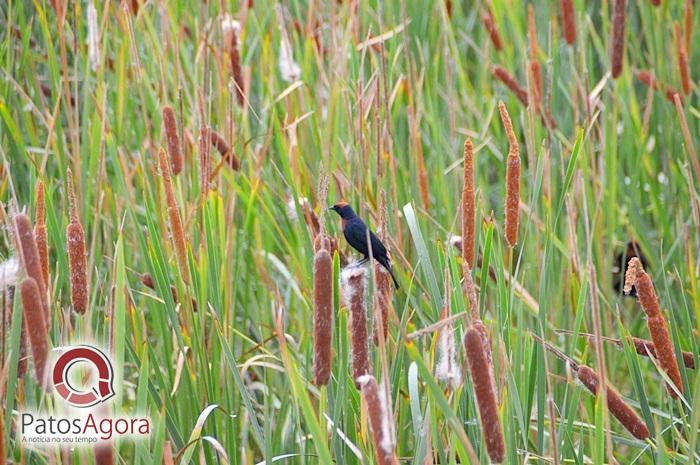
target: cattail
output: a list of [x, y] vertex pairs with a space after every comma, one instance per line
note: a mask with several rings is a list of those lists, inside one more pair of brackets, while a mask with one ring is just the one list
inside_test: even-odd
[[536, 107], [539, 107], [541, 103], [542, 81], [541, 66], [537, 59], [537, 51], [538, 49], [536, 41], [536, 25], [535, 20], [534, 7], [531, 2], [528, 6], [528, 29], [530, 52], [529, 68], [532, 82], [531, 83], [531, 87], [534, 91], [532, 96]]
[[349, 320], [351, 337], [351, 354], [352, 376], [358, 389], [359, 387], [358, 378], [362, 376], [370, 373], [370, 369], [365, 297], [366, 281], [366, 270], [361, 267], [348, 267], [341, 272], [342, 292], [345, 305], [349, 308], [350, 316]]
[[49, 275], [49, 268], [48, 247], [47, 232], [45, 222], [45, 195], [43, 182], [39, 181], [36, 188], [36, 213], [35, 236], [41, 264], [42, 274], [44, 284], [48, 288], [50, 280]]
[[34, 234], [31, 222], [28, 216], [24, 214], [16, 214], [14, 220], [15, 236], [21, 262], [26, 275], [36, 281], [39, 292], [39, 297], [44, 313], [44, 318], [45, 322], [50, 322], [49, 308], [46, 290], [43, 278], [43, 273], [41, 265], [41, 260]]
[[238, 171], [240, 168], [240, 162], [237, 156], [233, 152], [230, 146], [222, 136], [217, 132], [212, 129], [209, 129], [209, 132], [211, 143], [217, 150], [221, 156], [228, 164], [233, 170]]
[[687, 52], [682, 35], [680, 26], [678, 22], [674, 22], [674, 26], [676, 39], [678, 52], [678, 61], [681, 86], [684, 94], [690, 94], [691, 90], [691, 81], [689, 71]]
[[[386, 341], [388, 336], [388, 319], [389, 315], [392, 311], [392, 301], [394, 288], [390, 273], [380, 264], [375, 261], [374, 266], [376, 285], [376, 291], [374, 294], [374, 305], [378, 308], [381, 317], [383, 340]], [[379, 212], [380, 217], [379, 226], [380, 239], [384, 244], [388, 244], [387, 232], [388, 228], [386, 204], [386, 194], [383, 190], [380, 197]], [[373, 341], [378, 346], [380, 342], [378, 330], [380, 325], [375, 322], [373, 329]], [[387, 255], [390, 260], [391, 258], [389, 250], [387, 250]]]
[[286, 82], [291, 83], [299, 79], [301, 72], [299, 65], [295, 62], [292, 47], [286, 33], [283, 32], [281, 36], [278, 62], [278, 66], [282, 80]]
[[74, 311], [80, 314], [84, 314], [87, 310], [88, 306], [88, 288], [86, 254], [86, 248], [83, 228], [79, 219], [74, 189], [72, 173], [70, 169], [67, 172], [67, 184], [69, 204], [69, 214], [70, 222], [66, 228], [67, 246], [69, 261], [71, 292], [71, 300]]
[[622, 71], [624, 55], [624, 48], [626, 13], [626, 0], [614, 0], [612, 21], [611, 44], [611, 66], [613, 79], [618, 78]]
[[87, 3], [87, 9], [86, 13], [87, 17], [87, 34], [88, 56], [92, 71], [97, 71], [100, 63], [100, 55], [99, 32], [97, 13], [96, 9], [92, 0]]
[[171, 106], [166, 105], [162, 110], [163, 123], [168, 149], [168, 153], [170, 157], [170, 166], [173, 175], [177, 176], [182, 171], [184, 164], [183, 154], [178, 133], [175, 114]]
[[473, 146], [471, 138], [467, 137], [464, 144], [463, 173], [462, 208], [462, 257], [464, 261], [468, 263], [470, 267], [474, 267], [475, 241], [475, 200], [474, 185]]
[[175, 464], [172, 451], [172, 443], [168, 440], [167, 439], [164, 443], [163, 448], [163, 465], [173, 465]]
[[691, 39], [692, 35], [693, 13], [692, 8], [693, 4], [693, 0], [686, 0], [685, 5], [684, 11], [685, 27], [685, 49], [687, 53], [690, 53]]
[[[643, 356], [651, 356], [658, 359], [653, 341], [632, 337], [631, 341], [637, 353]], [[695, 369], [695, 363], [694, 356], [692, 352], [683, 351], [682, 354], [684, 364], [686, 368]], [[621, 341], [615, 341], [620, 345], [621, 345]]]
[[680, 95], [676, 90], [664, 83], [656, 79], [653, 73], [643, 70], [638, 70], [634, 72], [637, 79], [645, 85], [653, 90], [658, 90], [662, 89], [666, 99], [673, 103], [676, 101], [674, 99], [675, 95]]
[[[2, 314], [2, 319], [0, 323], [3, 329], [11, 327], [14, 307], [15, 290], [20, 272], [20, 266], [18, 261], [15, 257], [11, 257], [0, 265], [0, 302]], [[18, 378], [23, 377], [26, 372], [27, 365], [26, 358], [26, 329], [23, 323], [20, 338], [20, 341], [17, 374]], [[2, 337], [2, 349], [1, 353], [6, 353], [8, 341], [5, 337]]]
[[187, 251], [186, 240], [178, 206], [175, 197], [172, 186], [167, 156], [164, 149], [160, 147], [158, 152], [161, 174], [165, 189], [169, 220], [172, 238], [178, 264], [182, 277], [185, 282], [189, 282], [189, 268], [187, 258]]
[[103, 443], [94, 445], [93, 450], [95, 461], [95, 465], [115, 465], [114, 445], [111, 441]]
[[655, 6], [660, 6], [661, 4], [661, 0], [651, 0], [652, 5]]
[[398, 461], [395, 454], [395, 439], [393, 435], [391, 412], [383, 389], [379, 387], [374, 377], [370, 375], [363, 375], [357, 379], [366, 410], [372, 435], [372, 440], [374, 445], [377, 465], [398, 465]]
[[209, 189], [209, 183], [211, 168], [210, 152], [211, 140], [209, 134], [209, 129], [205, 124], [200, 127], [199, 143], [200, 165], [200, 192], [203, 204], [206, 199]]
[[452, 389], [457, 389], [461, 383], [462, 379], [461, 371], [457, 363], [456, 354], [456, 348], [453, 322], [450, 318], [452, 313], [451, 308], [451, 285], [449, 272], [449, 268], [445, 273], [445, 301], [443, 310], [441, 313], [441, 320], [446, 321], [439, 331], [438, 340], [438, 359], [435, 370], [435, 374], [438, 379], [442, 381], [448, 382]]
[[[629, 292], [632, 286], [635, 287], [640, 304], [647, 315], [647, 324], [657, 355], [659, 363], [681, 394], [685, 391], [681, 380], [680, 372], [666, 322], [661, 312], [658, 300], [650, 277], [644, 270], [639, 258], [634, 257], [629, 261], [624, 288], [625, 293]], [[672, 397], [677, 397], [676, 391], [671, 386], [667, 386], [669, 392]]]
[[562, 22], [562, 27], [567, 44], [573, 45], [576, 39], [576, 32], [574, 8], [573, 1], [571, 0], [561, 0]]
[[222, 30], [224, 41], [224, 50], [228, 51], [232, 75], [234, 82], [236, 97], [239, 105], [243, 106], [244, 102], [244, 93], [245, 91], [239, 47], [239, 35], [241, 27], [240, 23], [227, 16], [222, 22]]
[[482, 14], [482, 20], [494, 46], [497, 51], [501, 51], [503, 47], [502, 46], [500, 35], [494, 21], [493, 17], [489, 8], [487, 7]]
[[[140, 275], [140, 282], [147, 287], [155, 291], [155, 285], [152, 276], [148, 273], [144, 273]], [[171, 293], [173, 300], [176, 304], [180, 302], [179, 301], [176, 287], [171, 284], [170, 287]], [[196, 299], [192, 298], [191, 301], [193, 311], [197, 312], [198, 310]]]
[[20, 293], [23, 306], [23, 319], [29, 338], [37, 383], [44, 388], [47, 386], [48, 335], [46, 322], [44, 316], [44, 312], [42, 307], [40, 289], [36, 280], [30, 277], [26, 277], [20, 284]]
[[501, 463], [505, 456], [505, 446], [501, 424], [499, 416], [496, 396], [490, 373], [489, 363], [484, 348], [482, 333], [472, 326], [466, 333], [464, 341], [466, 356], [468, 361], [476, 398], [487, 451], [492, 462]]
[[521, 102], [524, 106], [528, 106], [528, 94], [526, 90], [520, 85], [514, 76], [510, 75], [506, 69], [499, 65], [495, 65], [492, 70], [493, 75], [503, 82], [511, 91], [515, 93], [517, 97]]
[[[646, 440], [649, 436], [649, 431], [646, 425], [633, 409], [625, 402], [617, 391], [610, 385], [610, 384], [606, 384], [606, 398], [608, 410], [633, 436], [641, 440]], [[597, 373], [592, 369], [585, 365], [578, 365], [575, 369], [577, 377], [582, 383], [592, 394], [597, 395], [600, 381]]]
[[505, 222], [505, 237], [509, 247], [513, 248], [517, 242], [519, 217], [520, 165], [519, 146], [514, 132], [509, 114], [502, 100], [499, 104], [499, 109], [501, 117], [509, 143], [509, 151], [507, 160], [506, 183]]
[[332, 259], [329, 251], [331, 243], [322, 235], [318, 235], [314, 244], [315, 252], [313, 263], [313, 277], [314, 309], [313, 334], [313, 383], [317, 386], [326, 385], [330, 379], [332, 355], [333, 309], [333, 280]]

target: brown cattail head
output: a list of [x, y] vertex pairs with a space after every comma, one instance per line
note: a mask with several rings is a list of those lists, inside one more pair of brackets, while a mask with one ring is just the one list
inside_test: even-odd
[[107, 442], [101, 443], [93, 446], [93, 450], [95, 461], [95, 465], [115, 465], [114, 445], [111, 441]]
[[[608, 410], [633, 436], [641, 440], [646, 440], [649, 436], [649, 431], [646, 425], [633, 409], [625, 402], [617, 391], [609, 384], [606, 387], [606, 397]], [[576, 369], [577, 377], [581, 382], [592, 394], [597, 395], [599, 386], [599, 376], [594, 370], [585, 365], [578, 365]]]
[[26, 277], [20, 284], [20, 291], [23, 308], [23, 320], [29, 336], [35, 372], [37, 383], [45, 389], [48, 381], [48, 368], [47, 363], [49, 350], [48, 345], [48, 332], [41, 301], [40, 290], [37, 281], [30, 277]]
[[70, 221], [66, 229], [67, 247], [69, 262], [71, 293], [71, 301], [73, 308], [76, 313], [83, 314], [87, 311], [88, 305], [88, 286], [87, 273], [86, 250], [84, 231], [79, 219], [73, 183], [72, 173], [69, 168], [67, 172], [67, 184], [69, 204]]
[[351, 354], [352, 376], [358, 389], [359, 387], [358, 378], [362, 376], [370, 373], [370, 367], [368, 345], [367, 318], [366, 317], [366, 287], [367, 273], [365, 268], [356, 266], [354, 267], [346, 267], [341, 273], [342, 293], [345, 304], [349, 309], [350, 316], [349, 320], [351, 341]]
[[693, 19], [693, 0], [686, 0], [685, 3], [684, 13], [685, 31], [685, 49], [687, 53], [691, 52], [690, 48], [691, 44], [692, 31]]
[[[658, 358], [656, 350], [653, 341], [632, 337], [631, 342], [635, 348], [636, 352], [640, 355], [645, 356], [651, 356], [655, 358]], [[685, 367], [691, 369], [695, 369], [695, 363], [694, 356], [692, 352], [682, 351], [683, 362]]]
[[333, 280], [332, 259], [330, 253], [330, 242], [322, 235], [318, 235], [315, 244], [315, 250], [313, 266], [314, 319], [313, 324], [313, 383], [317, 386], [327, 385], [331, 374], [332, 350], [333, 314]]
[[211, 140], [211, 144], [215, 147], [221, 156], [233, 170], [238, 171], [240, 168], [240, 162], [237, 156], [233, 152], [230, 146], [223, 137], [217, 132], [210, 128], [209, 132]]
[[26, 275], [35, 280], [39, 291], [39, 296], [44, 313], [45, 322], [50, 323], [50, 318], [48, 300], [43, 276], [43, 272], [41, 264], [41, 258], [37, 243], [35, 239], [31, 222], [28, 216], [24, 214], [17, 214], [14, 218], [14, 232], [21, 263]]
[[471, 138], [467, 137], [464, 144], [463, 173], [462, 208], [462, 258], [470, 267], [474, 267], [475, 241], [475, 199], [473, 158], [474, 152]]
[[528, 94], [526, 90], [521, 86], [514, 76], [508, 73], [506, 69], [499, 65], [495, 65], [492, 70], [493, 75], [501, 81], [513, 92], [514, 92], [523, 105], [528, 106]]
[[505, 456], [505, 447], [502, 429], [498, 411], [496, 395], [491, 378], [488, 360], [484, 348], [482, 335], [478, 329], [472, 327], [466, 333], [464, 341], [466, 355], [469, 365], [472, 382], [474, 389], [487, 451], [492, 462], [501, 463]]
[[509, 247], [513, 248], [517, 242], [519, 218], [520, 182], [520, 167], [519, 146], [512, 125], [511, 119], [503, 102], [499, 102], [499, 109], [501, 117], [509, 143], [509, 152], [507, 160], [506, 183], [505, 222], [505, 237]]
[[[374, 266], [374, 270], [376, 282], [376, 291], [374, 294], [374, 304], [379, 310], [381, 318], [381, 325], [384, 342], [387, 340], [388, 332], [389, 314], [393, 311], [392, 302], [394, 288], [392, 283], [392, 279], [390, 274], [382, 265], [375, 261]], [[386, 192], [382, 191], [380, 195], [379, 209], [379, 231], [380, 239], [383, 243], [388, 244], [387, 232], [388, 228], [386, 198]], [[379, 324], [375, 321], [373, 328], [373, 340], [376, 345], [380, 345], [379, 334]], [[391, 258], [389, 250], [387, 248], [387, 255], [390, 260]]]
[[35, 236], [41, 263], [42, 273], [44, 285], [48, 288], [50, 282], [49, 273], [48, 242], [45, 221], [45, 195], [43, 181], [38, 181], [36, 188], [36, 213]]
[[241, 27], [239, 22], [227, 17], [222, 22], [222, 32], [224, 43], [222, 48], [228, 52], [232, 76], [234, 83], [236, 97], [239, 105], [243, 106], [244, 102], [245, 84], [244, 84], [241, 60], [239, 48], [239, 35]]
[[[679, 392], [683, 393], [684, 389], [682, 384], [678, 365], [666, 322], [661, 312], [658, 300], [651, 279], [644, 269], [638, 257], [634, 257], [629, 261], [624, 288], [625, 293], [629, 293], [634, 285], [640, 304], [647, 315], [647, 324], [656, 352], [660, 365], [676, 386]], [[669, 385], [668, 390], [672, 397], [676, 397], [676, 391]]]
[[635, 73], [636, 78], [646, 86], [654, 90], [661, 90], [667, 100], [673, 103], [675, 102], [674, 98], [677, 94], [681, 99], [681, 95], [674, 89], [670, 86], [658, 80], [652, 72], [644, 70], [636, 70]]
[[529, 51], [530, 57], [528, 65], [530, 78], [530, 92], [536, 108], [541, 107], [542, 85], [542, 76], [540, 63], [537, 59], [538, 49], [536, 38], [536, 26], [534, 8], [533, 4], [531, 2], [528, 6], [528, 19]]
[[678, 58], [678, 62], [681, 85], [682, 90], [685, 95], [690, 94], [691, 90], [691, 81], [688, 61], [688, 57], [680, 25], [677, 21], [674, 24], [674, 30], [676, 38]]
[[184, 164], [183, 154], [178, 133], [176, 118], [172, 107], [166, 105], [163, 109], [162, 113], [164, 130], [165, 131], [172, 174], [176, 176], [182, 171]]
[[615, 80], [621, 74], [623, 65], [624, 55], [624, 49], [626, 14], [626, 0], [614, 0], [613, 5], [612, 30], [611, 35], [611, 43], [610, 47], [612, 76]]
[[482, 13], [482, 20], [494, 46], [497, 51], [501, 51], [503, 47], [499, 32], [496, 26], [492, 15], [490, 10], [487, 6]]
[[564, 37], [568, 45], [573, 45], [576, 39], [575, 15], [574, 11], [573, 0], [561, 0], [562, 28], [564, 33]]
[[372, 441], [374, 445], [377, 465], [398, 465], [398, 461], [395, 454], [395, 439], [393, 433], [393, 418], [391, 418], [391, 411], [383, 389], [379, 387], [374, 377], [370, 375], [363, 375], [357, 380], [369, 420], [370, 429], [372, 434]]
[[661, 0], [651, 0], [652, 5], [655, 6], [660, 6], [661, 4]]
[[187, 259], [187, 249], [185, 233], [182, 223], [178, 206], [174, 195], [166, 153], [161, 146], [158, 152], [160, 168], [165, 190], [168, 214], [173, 243], [179, 268], [184, 281], [189, 283], [189, 267]]

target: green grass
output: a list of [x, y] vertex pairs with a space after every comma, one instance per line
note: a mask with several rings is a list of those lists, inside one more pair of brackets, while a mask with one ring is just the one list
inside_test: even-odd
[[[684, 0], [666, 0], [656, 9], [647, 0], [629, 0], [624, 73], [615, 82], [607, 75], [611, 1], [575, 1], [578, 43], [569, 48], [560, 36], [559, 2], [536, 2], [539, 54], [555, 129], [551, 131], [490, 73], [490, 64], [500, 64], [526, 83], [527, 3], [493, 0], [491, 7], [505, 47], [497, 54], [480, 20], [480, 3], [452, 1], [451, 17], [441, 0], [329, 2], [237, 2], [148, 1], [135, 16], [115, 2], [97, 2], [100, 60], [94, 71], [88, 58], [86, 2], [72, 2], [61, 27], [50, 1], [6, 1], [0, 7], [0, 203], [4, 225], [18, 209], [34, 214], [36, 179], [46, 183], [53, 325], [50, 335], [54, 347], [85, 338], [109, 345], [123, 378], [114, 406], [127, 414], [149, 414], [154, 424], [148, 441], [118, 443], [118, 464], [161, 464], [166, 440], [181, 463], [372, 464], [375, 459], [369, 426], [349, 369], [348, 315], [336, 288], [333, 375], [327, 388], [312, 387], [312, 240], [300, 209], [288, 200], [306, 196], [348, 254], [337, 217], [317, 202], [320, 173], [331, 173], [329, 203], [343, 198], [375, 226], [381, 192], [387, 191], [390, 245], [401, 288], [394, 296], [386, 354], [400, 463], [468, 463], [473, 454], [487, 464], [470, 378], [454, 393], [433, 377], [437, 333], [409, 341], [405, 334], [437, 322], [444, 297], [441, 282], [446, 267], [453, 269], [453, 314], [465, 310], [458, 282], [459, 255], [446, 240], [459, 232], [462, 144], [467, 134], [475, 140], [478, 244], [485, 265], [473, 271], [480, 289], [481, 315], [491, 334], [508, 463], [681, 464], [700, 462], [700, 374], [681, 367], [686, 397], [672, 402], [655, 363], [629, 349], [604, 344], [606, 375], [654, 431], [649, 442], [636, 441], [571, 375], [562, 362], [544, 351], [530, 335], [536, 333], [578, 361], [599, 368], [595, 347], [582, 333], [594, 333], [594, 312], [599, 311], [603, 336], [649, 338], [640, 306], [616, 293], [611, 281], [616, 256], [632, 238], [641, 244], [677, 349], [697, 354], [700, 323], [698, 189], [675, 107], [659, 92], [652, 94], [634, 78], [633, 69], [653, 69], [660, 80], [680, 89], [672, 21], [683, 21]], [[59, 463], [60, 450], [28, 451], [15, 438], [16, 411], [41, 404], [54, 413], [62, 407], [42, 394], [30, 373], [17, 380], [20, 304], [3, 338], [2, 383], [7, 463]], [[191, 283], [185, 284], [174, 255], [156, 149], [165, 142], [161, 127], [161, 107], [170, 103], [194, 139], [174, 187], [188, 238]], [[73, 169], [89, 257], [90, 311], [82, 317], [70, 313], [68, 261], [65, 246], [67, 168]], [[521, 145], [522, 171], [519, 245], [511, 254], [503, 238], [506, 138], [496, 110], [499, 98], [507, 104]], [[227, 137], [243, 164], [240, 173], [224, 167], [215, 177], [205, 203], [201, 202], [197, 140], [202, 119]], [[236, 104], [226, 56], [220, 53], [222, 9], [242, 21], [241, 54], [249, 82], [245, 109]], [[277, 64], [282, 32], [289, 37], [301, 74], [299, 85], [283, 81]], [[700, 91], [696, 81], [683, 109], [696, 150], [700, 149]], [[9, 227], [0, 231], [0, 258], [14, 254]], [[700, 46], [688, 51], [692, 77], [700, 76]], [[69, 464], [93, 463], [91, 449], [72, 452]], [[425, 162], [429, 205], [424, 202], [419, 185], [421, 156]], [[357, 47], [364, 39], [394, 31], [380, 46]], [[143, 271], [153, 275], [155, 291], [139, 283]], [[382, 377], [379, 350], [371, 345], [376, 375]], [[693, 22], [695, 46], [700, 22], [697, 4]], [[458, 341], [466, 328], [456, 320]], [[173, 300], [170, 284], [183, 299]], [[600, 91], [584, 102], [600, 82]]]

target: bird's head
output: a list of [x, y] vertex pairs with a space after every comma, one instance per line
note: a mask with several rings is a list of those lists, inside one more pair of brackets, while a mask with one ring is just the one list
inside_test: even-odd
[[355, 216], [355, 214], [351, 207], [347, 202], [341, 201], [330, 207], [330, 210], [332, 210], [339, 214], [341, 218], [345, 219], [349, 219]]

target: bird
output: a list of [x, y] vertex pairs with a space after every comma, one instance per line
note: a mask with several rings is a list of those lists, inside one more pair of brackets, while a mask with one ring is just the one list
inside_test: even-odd
[[392, 266], [386, 248], [379, 238], [369, 229], [362, 219], [357, 216], [351, 206], [345, 202], [340, 202], [330, 207], [330, 209], [336, 212], [341, 218], [342, 230], [345, 238], [350, 245], [365, 257], [356, 264], [360, 265], [366, 262], [370, 259], [370, 255], [368, 247], [367, 234], [369, 230], [369, 242], [371, 245], [371, 256], [381, 264], [391, 275], [395, 288], [399, 290], [399, 285], [393, 271]]

